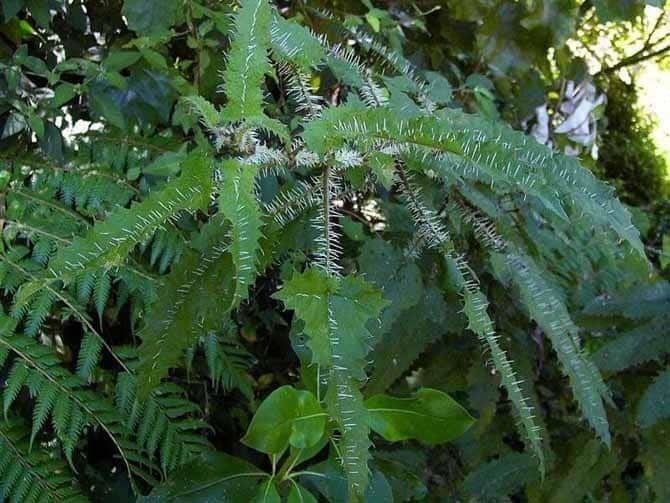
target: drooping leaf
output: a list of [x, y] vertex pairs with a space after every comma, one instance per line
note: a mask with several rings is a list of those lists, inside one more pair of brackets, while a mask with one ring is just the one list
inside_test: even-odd
[[[347, 503], [351, 502], [348, 484], [348, 478], [335, 460], [329, 459], [323, 462], [310, 466], [309, 472], [301, 477], [303, 484], [315, 493], [321, 494], [328, 501], [334, 503]], [[361, 496], [362, 502], [393, 502], [392, 490], [384, 475], [379, 470], [373, 470], [370, 477], [370, 482], [365, 491]]]
[[527, 453], [508, 453], [495, 460], [480, 466], [477, 470], [470, 473], [464, 482], [464, 488], [467, 493], [487, 501], [501, 498], [512, 493], [520, 487], [537, 479], [539, 475], [537, 468], [537, 460]]
[[220, 216], [212, 218], [202, 231], [204, 244], [202, 251], [188, 250], [168, 276], [156, 302], [148, 312], [144, 328], [140, 333], [142, 343], [139, 349], [140, 361], [137, 371], [139, 382], [139, 395], [144, 396], [165, 377], [169, 368], [176, 366], [188, 348], [209, 331], [222, 326], [232, 303], [234, 288], [234, 271], [231, 257], [227, 250], [227, 237], [223, 220]]
[[[194, 155], [184, 163], [182, 175], [159, 191], [152, 193], [148, 198], [128, 209], [122, 208], [94, 226], [85, 237], [76, 237], [69, 246], [62, 248], [50, 262], [49, 269], [52, 276], [67, 282], [76, 274], [95, 269], [110, 269], [124, 263], [130, 253], [141, 240], [149, 236], [168, 220], [175, 218], [181, 210], [193, 211], [204, 208], [208, 203], [212, 185], [211, 176], [212, 172], [210, 160], [202, 156]], [[26, 291], [42, 287], [38, 284], [30, 287]]]

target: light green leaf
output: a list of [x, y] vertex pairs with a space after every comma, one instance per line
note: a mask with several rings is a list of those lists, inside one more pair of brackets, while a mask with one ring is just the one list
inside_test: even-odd
[[77, 93], [75, 86], [67, 82], [63, 82], [56, 87], [54, 91], [54, 97], [52, 103], [52, 107], [56, 108], [60, 107], [72, 99]]
[[255, 192], [255, 183], [257, 172], [257, 167], [253, 165], [246, 165], [234, 159], [228, 159], [222, 163], [221, 171], [223, 178], [223, 186], [219, 200], [220, 211], [231, 224], [231, 235], [230, 252], [236, 269], [235, 280], [236, 281], [232, 304], [233, 308], [247, 298], [249, 288], [255, 279], [257, 267], [257, 256], [261, 235], [261, 210]]
[[463, 434], [475, 422], [468, 412], [448, 395], [438, 390], [427, 388], [421, 388], [414, 397], [406, 398], [399, 398], [386, 395], [376, 395], [369, 398], [365, 401], [365, 406], [368, 411], [368, 417], [370, 428], [389, 441], [399, 441], [411, 439], [416, 439], [431, 445], [447, 442], [452, 440]]
[[115, 50], [110, 52], [108, 56], [103, 60], [103, 64], [106, 70], [118, 72], [130, 66], [139, 60], [142, 55], [138, 51], [120, 50]]
[[261, 404], [257, 410], [242, 442], [255, 449], [268, 454], [282, 454], [290, 445], [296, 448], [309, 448], [317, 444], [322, 437], [325, 427], [327, 414], [323, 410], [312, 393], [302, 390], [297, 390], [290, 386], [282, 386], [270, 394]]
[[269, 72], [271, 68], [267, 52], [270, 42], [271, 11], [267, 0], [244, 0], [235, 18], [235, 30], [228, 56], [226, 68], [223, 75], [225, 91], [228, 101], [222, 113], [228, 121], [237, 121], [250, 117], [262, 115], [263, 95], [261, 87], [265, 74]]

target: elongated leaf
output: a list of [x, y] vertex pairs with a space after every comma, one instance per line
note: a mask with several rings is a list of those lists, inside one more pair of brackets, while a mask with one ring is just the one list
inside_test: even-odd
[[235, 160], [229, 160], [223, 163], [222, 172], [224, 180], [221, 195], [219, 199], [220, 211], [231, 224], [231, 240], [229, 249], [235, 268], [235, 288], [231, 308], [236, 307], [243, 300], [247, 298], [249, 287], [255, 278], [257, 265], [257, 256], [261, 234], [261, 219], [260, 208], [255, 193], [255, 180], [258, 169], [252, 165], [245, 165]]
[[[71, 245], [61, 249], [55, 257], [50, 261], [49, 270], [53, 276], [67, 282], [76, 274], [98, 268], [109, 269], [124, 263], [130, 253], [139, 242], [153, 234], [163, 223], [175, 217], [182, 210], [192, 211], [206, 208], [212, 187], [212, 171], [211, 162], [203, 156], [193, 155], [184, 163], [181, 176], [168, 184], [162, 190], [152, 193], [148, 198], [128, 209], [120, 209], [93, 227], [86, 236], [75, 238]], [[41, 284], [33, 285], [29, 284], [28, 290], [41, 288]]]
[[527, 453], [508, 453], [495, 460], [480, 466], [477, 470], [470, 473], [464, 482], [464, 488], [470, 495], [479, 497], [484, 501], [501, 499], [510, 494], [525, 484], [537, 479], [539, 475], [537, 468], [537, 460]]
[[267, 0], [242, 0], [242, 5], [235, 18], [235, 31], [230, 48], [227, 55], [227, 64], [223, 75], [226, 95], [228, 102], [222, 113], [227, 120], [234, 121], [262, 115], [263, 95], [261, 87], [265, 74], [270, 72], [270, 64], [267, 53], [269, 46], [270, 36], [271, 11]]
[[448, 395], [438, 390], [427, 388], [421, 388], [414, 397], [404, 398], [399, 398], [386, 395], [376, 395], [366, 399], [365, 406], [368, 411], [368, 418], [371, 429], [379, 434], [387, 440], [392, 442], [410, 439], [416, 439], [431, 445], [447, 442], [456, 438], [461, 435], [473, 424], [474, 420], [467, 411]]
[[603, 399], [609, 400], [609, 393], [595, 365], [583, 354], [578, 346], [578, 329], [570, 317], [566, 307], [550, 286], [543, 279], [529, 259], [511, 254], [505, 257], [515, 283], [519, 288], [524, 304], [533, 318], [549, 337], [565, 372], [569, 377], [573, 392], [585, 417], [605, 444], [612, 442]]

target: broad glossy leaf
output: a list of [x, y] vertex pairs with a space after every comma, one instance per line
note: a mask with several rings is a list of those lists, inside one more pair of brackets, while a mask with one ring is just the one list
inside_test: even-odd
[[386, 395], [376, 395], [366, 400], [365, 405], [368, 410], [370, 427], [388, 441], [400, 441], [410, 439], [416, 439], [429, 444], [437, 444], [447, 442], [456, 438], [461, 435], [473, 424], [474, 420], [467, 411], [448, 395], [438, 390], [427, 388], [421, 388], [414, 397], [404, 398], [399, 398]]
[[323, 435], [326, 423], [326, 414], [321, 407], [312, 393], [308, 391], [298, 390], [290, 386], [282, 386], [270, 394], [261, 404], [257, 410], [242, 442], [255, 449], [268, 454], [282, 454], [289, 445], [298, 448], [308, 448], [317, 444]]

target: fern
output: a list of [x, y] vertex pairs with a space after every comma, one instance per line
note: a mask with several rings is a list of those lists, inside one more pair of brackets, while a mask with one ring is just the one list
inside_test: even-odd
[[222, 389], [227, 392], [238, 388], [249, 400], [253, 399], [253, 393], [248, 372], [254, 360], [252, 355], [236, 340], [232, 333], [232, 329], [224, 330], [224, 335], [220, 336], [215, 332], [211, 332], [205, 335], [201, 341], [210, 378], [213, 384], [214, 390]]
[[139, 394], [144, 397], [166, 374], [168, 369], [176, 365], [183, 356], [184, 351], [196, 342], [200, 336], [220, 325], [233, 303], [236, 283], [234, 277], [233, 261], [229, 252], [222, 218], [213, 218], [203, 232], [205, 244], [202, 251], [188, 250], [171, 273], [167, 276], [162, 293], [147, 315], [144, 328], [140, 334], [142, 341], [139, 351], [140, 362], [137, 370]]
[[152, 468], [152, 463], [143, 455], [142, 451], [133, 440], [134, 435], [125, 425], [112, 404], [86, 387], [86, 383], [62, 367], [50, 348], [46, 347], [23, 335], [14, 333], [14, 322], [4, 315], [0, 315], [1, 328], [0, 345], [5, 349], [4, 358], [11, 352], [17, 357], [10, 373], [12, 377], [3, 394], [5, 412], [17, 398], [19, 390], [24, 386], [28, 386], [32, 394], [36, 399], [31, 437], [31, 443], [51, 415], [53, 428], [62, 444], [66, 458], [72, 465], [72, 459], [77, 443], [87, 425], [98, 427], [106, 433], [117, 449], [122, 461], [131, 477], [137, 473], [143, 473], [143, 468]]
[[[47, 283], [43, 290], [36, 291], [26, 298], [26, 294], [14, 304], [11, 315], [14, 319], [19, 320], [27, 316], [27, 321], [25, 325], [26, 333], [31, 336], [35, 336], [44, 322], [53, 304], [58, 300], [64, 304], [67, 308], [84, 326], [89, 337], [93, 337], [97, 340], [88, 344], [90, 350], [95, 353], [96, 360], [100, 349], [103, 345], [123, 368], [126, 368], [103, 337], [93, 326], [84, 310], [78, 306], [75, 300], [70, 298], [68, 294], [57, 289]], [[24, 285], [39, 284], [38, 278], [21, 264], [13, 261], [7, 256], [0, 256], [3, 261], [26, 277], [30, 279], [31, 283], [24, 283]], [[85, 374], [89, 373], [84, 369]], [[82, 362], [82, 366], [87, 365]]]
[[204, 452], [209, 451], [212, 447], [199, 432], [209, 428], [206, 422], [198, 417], [202, 415], [197, 406], [186, 398], [184, 390], [173, 384], [167, 384], [156, 387], [151, 396], [143, 399], [137, 396], [137, 381], [133, 375], [125, 373], [119, 376], [116, 387], [116, 405], [124, 419], [125, 425], [137, 434], [137, 442], [149, 457], [157, 456], [163, 473], [167, 474]]
[[12, 417], [11, 419], [0, 424], [0, 444], [2, 448], [0, 455], [0, 497], [4, 501], [28, 502], [81, 503], [89, 501], [75, 482], [74, 474], [61, 460], [56, 453], [40, 449], [31, 448], [27, 439], [29, 432], [21, 423], [20, 419]]
[[[120, 209], [111, 217], [99, 223], [83, 238], [76, 238], [71, 245], [60, 250], [49, 264], [49, 270], [52, 276], [67, 283], [75, 274], [98, 268], [110, 269], [124, 263], [128, 255], [140, 241], [148, 237], [166, 221], [175, 218], [179, 211], [204, 209], [208, 203], [211, 190], [211, 170], [209, 161], [205, 157], [193, 155], [185, 164], [183, 175], [160, 191], [152, 194], [145, 200], [129, 209]], [[39, 282], [26, 288], [26, 295], [42, 286]]]

